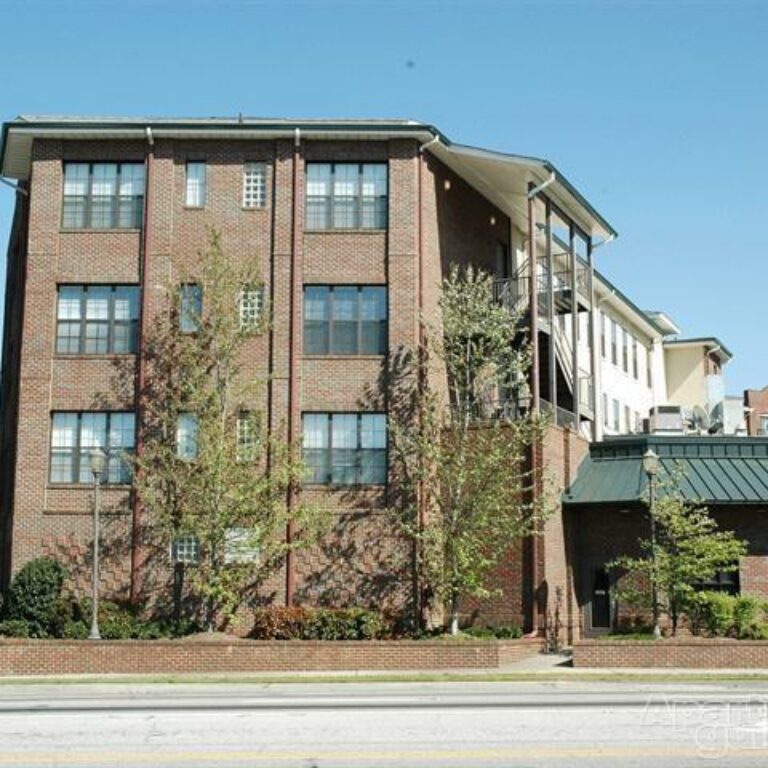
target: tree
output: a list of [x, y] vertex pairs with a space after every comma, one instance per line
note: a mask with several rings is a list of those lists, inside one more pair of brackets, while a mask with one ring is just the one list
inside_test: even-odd
[[295, 521], [298, 532], [290, 547], [312, 544], [324, 529], [325, 513], [318, 507], [299, 502], [290, 510], [286, 504], [288, 488], [299, 485], [305, 473], [298, 449], [270, 433], [258, 408], [261, 381], [243, 368], [249, 339], [266, 330], [268, 316], [258, 264], [254, 260], [232, 261], [225, 256], [218, 231], [211, 229], [206, 249], [199, 254], [195, 272], [188, 274], [179, 269], [179, 280], [168, 286], [167, 311], [159, 312], [146, 344], [146, 384], [141, 394], [144, 446], [136, 461], [136, 490], [162, 548], [167, 552], [169, 542], [187, 541], [187, 557], [197, 561], [188, 569], [192, 588], [203, 609], [208, 628], [231, 621], [244, 599], [253, 594], [263, 578], [281, 562], [288, 548], [283, 531], [290, 518]]
[[686, 501], [680, 489], [680, 475], [674, 474], [659, 488], [660, 492], [649, 513], [654, 515], [656, 526], [656, 547], [650, 539], [642, 538], [637, 542], [642, 555], [636, 557], [622, 556], [609, 565], [626, 571], [632, 585], [619, 590], [617, 595], [628, 603], [652, 609], [650, 593], [655, 584], [659, 609], [667, 614], [672, 626], [672, 635], [676, 634], [679, 619], [696, 590], [698, 584], [711, 580], [717, 572], [738, 571], [739, 559], [746, 554], [746, 542], [737, 539], [732, 531], [721, 531], [706, 507]]
[[447, 607], [452, 635], [458, 632], [460, 603], [465, 597], [486, 598], [494, 594], [487, 580], [515, 540], [534, 532], [543, 516], [543, 507], [532, 499], [533, 478], [528, 465], [528, 452], [541, 434], [541, 419], [517, 407], [515, 398], [524, 387], [530, 359], [528, 345], [521, 340], [515, 317], [493, 297], [493, 278], [480, 270], [454, 267], [444, 281], [439, 305], [441, 325], [428, 329], [423, 348], [402, 354], [396, 366], [390, 403], [390, 428], [394, 473], [399, 491], [395, 506], [405, 530], [415, 543], [417, 571], [430, 597]]

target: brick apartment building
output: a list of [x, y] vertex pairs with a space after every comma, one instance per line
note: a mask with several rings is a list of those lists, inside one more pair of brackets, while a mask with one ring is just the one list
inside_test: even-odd
[[[173, 262], [188, 262], [204, 246], [208, 226], [218, 227], [228, 257], [258, 253], [273, 314], [270, 332], [252, 340], [253, 374], [264, 379], [263, 405], [270, 427], [325, 453], [313, 482], [330, 487], [339, 524], [330, 543], [290, 559], [271, 585], [275, 599], [404, 605], [411, 591], [407, 551], [380, 514], [386, 489], [386, 414], [361, 412], [362, 393], [376, 384], [388, 351], [418, 344], [420, 315], [435, 315], [441, 278], [451, 263], [473, 263], [497, 275], [500, 295], [511, 302], [531, 301], [537, 344], [532, 404], [568, 414], [588, 428], [594, 415], [594, 388], [580, 389], [548, 338], [556, 324], [590, 322], [591, 252], [595, 241], [611, 238], [615, 232], [549, 162], [454, 145], [434, 127], [408, 121], [113, 120], [21, 117], [4, 125], [0, 174], [18, 182], [17, 205], [9, 250], [4, 342], [2, 438], [2, 586], [28, 560], [42, 553], [53, 553], [84, 577], [90, 543], [90, 474], [84, 456], [96, 444], [112, 453], [104, 495], [110, 537], [127, 545], [104, 565], [103, 588], [109, 594], [141, 593], [143, 581], [139, 510], [118, 455], [137, 446], [136, 397], [114, 383], [115, 359], [140, 382], [143, 372], [142, 344]], [[534, 582], [543, 577], [545, 541], [532, 547], [521, 544], [507, 565], [504, 602], [488, 608], [498, 617], [532, 624]], [[336, 477], [330, 437], [347, 440], [354, 450], [380, 451], [380, 461], [364, 475]], [[579, 440], [554, 436], [559, 472], [576, 470], [570, 455]], [[536, 292], [525, 277], [532, 235], [539, 265]], [[577, 344], [566, 355], [572, 371], [594, 370], [594, 359], [578, 360]], [[340, 331], [347, 315], [360, 324], [354, 340]], [[528, 578], [520, 569], [528, 558]]]
[[[249, 374], [264, 382], [259, 404], [270, 429], [302, 443], [313, 458], [309, 497], [318, 486], [328, 491], [336, 528], [322, 545], [289, 558], [266, 587], [274, 601], [404, 607], [413, 598], [409, 549], [383, 513], [387, 490], [387, 414], [362, 407], [366, 392], [377, 387], [389, 353], [419, 343], [420, 317], [436, 317], [442, 279], [451, 263], [474, 264], [495, 274], [499, 300], [524, 311], [535, 353], [528, 405], [551, 412], [553, 423], [537, 456], [557, 488], [569, 487], [596, 431], [600, 403], [593, 249], [616, 233], [550, 162], [455, 145], [434, 127], [409, 121], [269, 121], [245, 119], [102, 119], [21, 117], [3, 125], [0, 175], [17, 182], [17, 204], [9, 247], [4, 331], [0, 452], [0, 590], [29, 559], [48, 552], [67, 564], [76, 581], [87, 578], [91, 540], [89, 449], [103, 446], [110, 456], [103, 492], [107, 546], [101, 581], [105, 595], [151, 598], [141, 516], [121, 454], [135, 450], [142, 433], [137, 422], [137, 386], [144, 374], [143, 343], [175, 264], [192, 264], [212, 225], [221, 231], [224, 252], [233, 260], [258, 255], [272, 315], [269, 331], [248, 341]], [[495, 620], [540, 627], [556, 593], [564, 595], [564, 619], [569, 635], [578, 635], [586, 592], [580, 596], [573, 516], [559, 509], [538, 538], [510, 544], [510, 555], [496, 577], [504, 596], [468, 608]], [[340, 440], [356, 458], [352, 469], [333, 458]], [[500, 415], [522, 405], [499, 401]], [[191, 285], [186, 300], [200, 299]], [[116, 362], [124, 378], [116, 387]]]

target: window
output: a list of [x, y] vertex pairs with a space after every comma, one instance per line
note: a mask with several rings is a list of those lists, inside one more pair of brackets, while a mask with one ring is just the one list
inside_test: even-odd
[[768, 435], [768, 414], [760, 414], [759, 421], [758, 434], [763, 435]]
[[618, 325], [616, 322], [609, 318], [609, 322], [611, 330], [611, 360], [612, 364], [617, 365], [618, 363], [617, 335], [618, 333]]
[[195, 565], [199, 563], [200, 555], [200, 548], [199, 541], [194, 535], [181, 535], [174, 540], [171, 547], [171, 558], [174, 563], [178, 563]]
[[57, 308], [57, 327], [56, 354], [118, 354], [135, 353], [137, 349], [137, 332], [139, 309], [139, 288], [134, 286], [67, 285], [58, 287]]
[[133, 412], [54, 412], [52, 416], [50, 470], [50, 482], [60, 484], [93, 483], [90, 455], [96, 448], [104, 451], [108, 457], [102, 482], [109, 484], [130, 484], [132, 477], [132, 468], [128, 456], [133, 455], [135, 444], [135, 418]]
[[603, 418], [603, 422], [605, 427], [610, 427], [610, 421], [609, 404], [608, 395], [605, 393], [602, 394]]
[[177, 448], [177, 456], [182, 459], [188, 460], [192, 460], [196, 458], [198, 454], [198, 420], [196, 415], [192, 413], [182, 413], [178, 415], [176, 440]]
[[601, 313], [600, 321], [601, 331], [600, 346], [601, 344], [601, 355], [605, 360], [607, 353], [607, 337], [606, 325], [609, 321], [605, 314]]
[[622, 362], [623, 371], [627, 373], [629, 372], [629, 347], [630, 335], [626, 328], [622, 328], [623, 340], [623, 347]]
[[225, 530], [224, 553], [224, 561], [227, 565], [257, 563], [260, 555], [258, 531], [246, 528], [238, 527]]
[[624, 408], [625, 430], [628, 434], [633, 431], [632, 424], [632, 418], [631, 411], [630, 407], [625, 405]]
[[647, 348], [646, 352], [647, 368], [646, 366], [647, 376], [647, 385], [650, 390], [653, 385], [652, 360], [652, 352], [651, 348]]
[[194, 333], [199, 330], [202, 311], [202, 287], [198, 284], [183, 284], [180, 289], [180, 330], [184, 333]]
[[143, 163], [68, 163], [64, 163], [64, 192], [62, 212], [62, 227], [66, 229], [127, 229], [140, 228], [142, 224], [145, 181], [145, 168]]
[[740, 592], [740, 577], [738, 567], [734, 570], [722, 571], [718, 571], [709, 579], [705, 581], [699, 582], [695, 585], [695, 589], [699, 591], [714, 591], [723, 592], [732, 595], [738, 595]]
[[187, 162], [186, 167], [185, 200], [186, 207], [204, 207], [206, 199], [206, 162]]
[[261, 426], [259, 414], [251, 412], [242, 412], [238, 415], [237, 424], [237, 451], [236, 455], [238, 461], [247, 462], [255, 461], [258, 456]]
[[264, 208], [266, 201], [266, 167], [264, 163], [249, 162], [244, 165], [243, 178], [243, 195], [242, 204], [244, 208]]
[[307, 163], [306, 229], [385, 229], [387, 224], [388, 190], [387, 167], [386, 163], [360, 164]]
[[640, 379], [639, 378], [638, 349], [638, 344], [637, 339], [633, 337], [632, 340], [632, 363], [633, 375], [636, 380]]
[[613, 399], [613, 422], [612, 426], [615, 431], [618, 432], [620, 431], [620, 414], [621, 408], [620, 403], [617, 399]]
[[386, 353], [387, 341], [387, 292], [385, 287], [373, 286], [306, 286], [304, 292], [304, 352], [308, 355], [377, 355]]
[[246, 286], [241, 289], [239, 297], [239, 308], [240, 328], [243, 330], [258, 330], [261, 323], [263, 308], [263, 286]]
[[303, 456], [308, 469], [308, 483], [320, 484], [349, 485], [364, 484], [385, 484], [387, 479], [387, 427], [386, 414], [326, 413], [306, 413], [303, 417]]

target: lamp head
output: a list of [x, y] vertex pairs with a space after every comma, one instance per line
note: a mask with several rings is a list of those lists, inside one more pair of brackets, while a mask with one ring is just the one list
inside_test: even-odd
[[104, 472], [106, 461], [106, 456], [104, 450], [97, 448], [90, 451], [90, 464], [92, 473], [95, 479], [98, 480]]
[[653, 450], [649, 448], [644, 454], [642, 458], [642, 464], [644, 472], [649, 478], [657, 475], [658, 473], [660, 464], [658, 455]]

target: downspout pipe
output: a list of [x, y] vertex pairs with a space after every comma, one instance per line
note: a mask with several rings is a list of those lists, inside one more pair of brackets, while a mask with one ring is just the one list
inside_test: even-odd
[[[138, 458], [142, 455], [144, 447], [143, 421], [144, 393], [146, 378], [145, 343], [151, 312], [150, 282], [148, 277], [151, 264], [150, 258], [151, 238], [151, 197], [150, 193], [153, 176], [154, 152], [154, 138], [151, 127], [147, 126], [145, 134], [147, 143], [144, 204], [141, 245], [139, 276], [141, 300], [140, 305], [139, 333], [136, 364], [136, 376], [135, 405], [137, 430], [136, 439], [136, 453]], [[140, 603], [142, 588], [142, 509], [140, 500], [134, 490], [132, 498], [131, 553], [130, 580], [130, 602], [135, 605]]]
[[[296, 126], [294, 133], [294, 141], [292, 161], [291, 250], [290, 279], [290, 327], [289, 374], [288, 437], [290, 450], [296, 450], [300, 432], [299, 424], [300, 416], [298, 367], [301, 350], [300, 328], [301, 324], [300, 310], [301, 306], [300, 300], [303, 274], [303, 266], [301, 262], [301, 251], [299, 221], [299, 201], [301, 130]], [[289, 520], [286, 527], [285, 594], [286, 607], [294, 605], [296, 588], [296, 567], [295, 554], [292, 549], [296, 533], [292, 515], [300, 490], [292, 484], [288, 490], [288, 504]]]
[[[418, 375], [420, 388], [425, 388], [427, 384], [423, 363], [425, 359], [424, 352], [425, 341], [424, 318], [425, 299], [424, 294], [424, 256], [425, 250], [423, 220], [424, 176], [424, 154], [429, 148], [440, 141], [439, 135], [435, 135], [432, 139], [420, 145], [417, 154], [417, 217], [418, 283], [417, 290], [418, 312], [418, 338], [419, 358]], [[427, 607], [422, 589], [418, 564], [420, 559], [420, 545], [417, 540], [414, 544], [413, 590], [416, 622], [421, 626], [428, 624]], [[419, 482], [417, 503], [418, 529], [423, 532], [426, 523], [426, 511], [423, 500], [423, 487]]]

